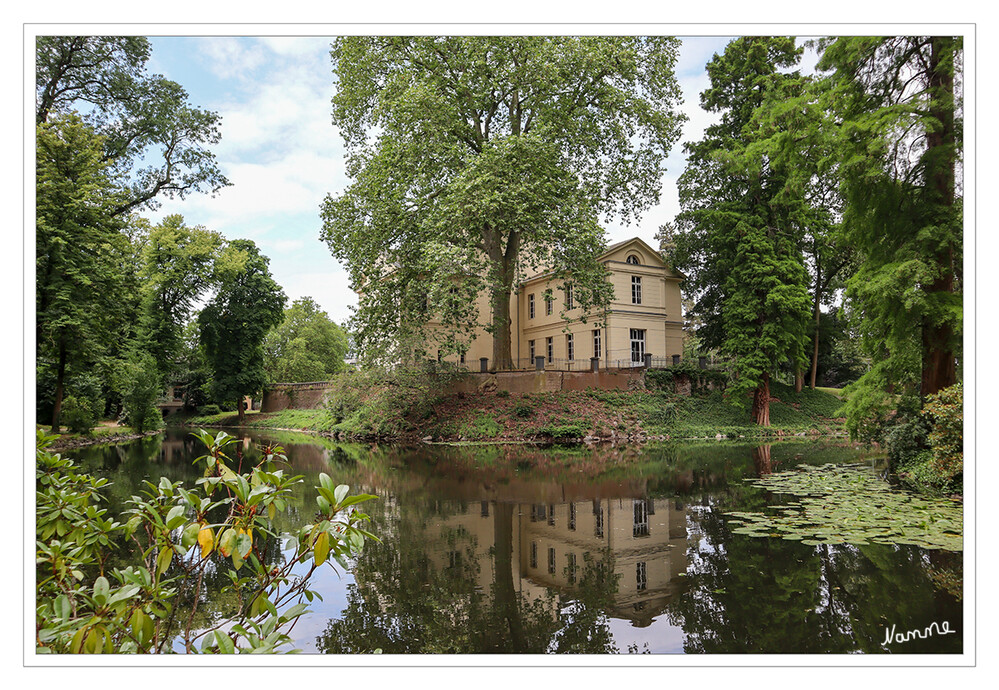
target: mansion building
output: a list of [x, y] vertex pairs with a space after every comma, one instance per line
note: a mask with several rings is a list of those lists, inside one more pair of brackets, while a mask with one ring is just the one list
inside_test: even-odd
[[[684, 276], [666, 265], [660, 254], [638, 237], [610, 245], [598, 258], [609, 270], [608, 279], [614, 287], [614, 296], [603, 313], [590, 313], [584, 324], [582, 310], [572, 305], [572, 295], [547, 273], [539, 273], [529, 277], [518, 285], [511, 301], [511, 343], [514, 366], [519, 369], [534, 369], [538, 357], [544, 357], [544, 366], [550, 370], [590, 370], [592, 357], [599, 358], [600, 369], [643, 366], [647, 353], [656, 365], [670, 362], [683, 352], [683, 339], [680, 284]], [[443, 357], [446, 361], [478, 371], [482, 358], [487, 358], [487, 367], [492, 368], [492, 336], [480, 325], [465, 354]], [[489, 297], [483, 292], [477, 301], [481, 324], [489, 320]], [[544, 300], [548, 290], [555, 299]], [[556, 300], [567, 300], [567, 305], [558, 304]], [[563, 305], [566, 309], [565, 319], [561, 313]]]

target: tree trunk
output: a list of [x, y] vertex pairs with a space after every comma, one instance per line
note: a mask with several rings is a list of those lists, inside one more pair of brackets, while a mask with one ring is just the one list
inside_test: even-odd
[[514, 547], [513, 534], [513, 504], [497, 502], [494, 505], [494, 601], [495, 609], [506, 623], [504, 639], [497, 641], [496, 647], [505, 651], [527, 652], [523, 623], [518, 605], [519, 599], [514, 583], [513, 551]]
[[795, 392], [799, 393], [803, 390], [804, 375], [801, 369], [800, 365], [796, 365], [795, 372]]
[[760, 382], [754, 392], [752, 415], [755, 423], [760, 426], [770, 427], [769, 410], [769, 374], [764, 372]]
[[[930, 114], [940, 125], [927, 133], [927, 151], [923, 158], [936, 163], [928, 166], [927, 186], [934, 204], [934, 217], [929, 221], [945, 226], [953, 223], [955, 144], [953, 95], [954, 91], [953, 77], [946, 66], [944, 52], [952, 52], [954, 39], [945, 37], [933, 37], [931, 43], [929, 86], [932, 92]], [[937, 318], [925, 317], [922, 326], [922, 349], [921, 396], [930, 395], [956, 383], [956, 368], [953, 348], [954, 334], [951, 324]], [[953, 248], [945, 246], [934, 253], [939, 274], [928, 290], [929, 294], [940, 293], [949, 294], [954, 292]]]
[[508, 370], [513, 368], [512, 355], [512, 342], [510, 312], [511, 288], [503, 285], [493, 289], [491, 302], [492, 306], [492, 324], [493, 348], [492, 367], [496, 370]]
[[810, 373], [810, 387], [813, 391], [816, 387], [817, 371], [817, 362], [819, 354], [820, 322], [820, 293], [817, 282], [814, 303], [814, 309], [815, 325], [813, 341], [813, 349]]
[[242, 427], [244, 424], [245, 415], [244, 412], [245, 404], [245, 400], [244, 396], [239, 396], [237, 401], [238, 421], [239, 426]]
[[66, 363], [67, 357], [66, 348], [64, 340], [60, 339], [59, 354], [59, 359], [57, 369], [57, 375], [52, 418], [52, 426], [51, 431], [55, 434], [59, 433], [60, 425], [61, 408], [64, 392], [64, 384]]
[[753, 449], [752, 454], [755, 469], [758, 477], [772, 474], [773, 470], [771, 456], [771, 445], [767, 444]]

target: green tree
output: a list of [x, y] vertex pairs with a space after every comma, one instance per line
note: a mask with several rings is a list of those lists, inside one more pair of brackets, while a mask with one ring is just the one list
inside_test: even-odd
[[845, 236], [860, 252], [860, 266], [847, 283], [847, 297], [855, 303], [866, 348], [875, 362], [858, 384], [857, 394], [851, 397], [849, 410], [854, 418], [891, 406], [890, 393], [917, 389], [924, 397], [956, 383], [962, 328], [961, 266], [963, 245], [962, 231], [961, 162], [963, 122], [960, 94], [963, 43], [960, 38], [935, 36], [833, 37], [817, 42], [821, 55], [817, 69], [829, 72], [826, 105], [838, 122]]
[[757, 109], [770, 97], [789, 94], [799, 85], [799, 74], [779, 71], [796, 65], [801, 52], [793, 38], [739, 38], [730, 43], [722, 56], [716, 55], [706, 67], [712, 84], [701, 96], [701, 107], [721, 114], [721, 121], [707, 128], [702, 141], [687, 145], [688, 164], [679, 181], [682, 213], [678, 216], [675, 259], [698, 297], [694, 308], [705, 324], [699, 331], [705, 346], [734, 357], [734, 381], [730, 389], [740, 404], [748, 392], [753, 394], [752, 412], [755, 423], [769, 427], [769, 385], [771, 373], [789, 361], [798, 368], [804, 358], [805, 327], [809, 312], [808, 277], [800, 247], [805, 226], [814, 219], [813, 210], [802, 194], [788, 194], [788, 168], [774, 152], [775, 143], [766, 133], [751, 126]]
[[301, 382], [326, 380], [333, 375], [346, 369], [345, 358], [348, 347], [347, 335], [319, 306], [310, 296], [296, 300], [284, 311], [284, 320], [267, 334], [264, 344], [265, 354], [265, 365], [270, 382]]
[[183, 351], [183, 326], [190, 320], [197, 300], [211, 287], [214, 279], [214, 263], [223, 241], [219, 234], [201, 227], [187, 227], [181, 215], [170, 215], [148, 232], [142, 250], [142, 287], [141, 308], [138, 337], [142, 347], [154, 357], [161, 385], [166, 385], [181, 372]]
[[220, 141], [218, 114], [190, 106], [186, 92], [180, 85], [161, 76], [148, 74], [145, 67], [150, 57], [149, 41], [143, 37], [105, 36], [43, 36], [36, 39], [36, 124], [43, 124], [59, 113], [79, 110], [87, 123], [103, 136], [103, 161], [107, 163], [123, 193], [111, 209], [112, 216], [126, 214], [139, 209], [155, 207], [159, 196], [184, 198], [192, 192], [215, 192], [230, 184], [218, 168], [214, 155], [206, 148]]
[[236, 402], [240, 425], [244, 419], [244, 397], [258, 391], [268, 379], [264, 366], [264, 339], [268, 331], [281, 322], [286, 298], [282, 289], [272, 278], [268, 269], [269, 261], [250, 240], [234, 240], [229, 243], [217, 265], [218, 290], [198, 316], [202, 346], [213, 374], [212, 389], [216, 402]]
[[120, 199], [102, 155], [102, 139], [74, 114], [38, 126], [36, 138], [36, 328], [38, 361], [53, 371], [54, 386], [52, 420], [53, 431], [58, 429], [67, 370], [83, 371], [101, 354], [113, 337], [116, 318], [122, 307], [120, 297], [124, 286], [128, 251], [127, 242], [111, 212]]
[[331, 50], [338, 89], [333, 101], [333, 120], [346, 140], [351, 186], [338, 197], [328, 196], [322, 208], [323, 238], [349, 271], [353, 287], [362, 293], [352, 327], [362, 354], [373, 358], [388, 351], [390, 343], [427, 341], [418, 326], [434, 315], [444, 324], [443, 347], [455, 351], [464, 347], [476, 312], [469, 306], [482, 289], [490, 295], [494, 366], [512, 365], [509, 311], [511, 289], [529, 270], [542, 269], [573, 284], [576, 305], [596, 312], [611, 296], [603, 268], [594, 261], [604, 241], [595, 219], [601, 214], [631, 218], [658, 201], [665, 157], [678, 138], [684, 117], [675, 111], [681, 94], [673, 72], [679, 41], [669, 37], [352, 37], [338, 39]]

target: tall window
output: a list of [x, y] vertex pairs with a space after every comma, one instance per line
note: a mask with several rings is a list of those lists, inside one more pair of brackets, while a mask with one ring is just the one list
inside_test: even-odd
[[642, 304], [642, 280], [640, 276], [632, 276], [631, 280], [632, 284], [632, 304]]
[[535, 294], [528, 294], [528, 317], [532, 320], [535, 316]]
[[577, 566], [576, 555], [570, 552], [567, 556], [568, 583], [573, 584], [576, 582], [576, 574]]
[[637, 591], [645, 591], [647, 587], [647, 575], [646, 562], [638, 562], [636, 565], [636, 569]]
[[600, 358], [601, 356], [601, 332], [598, 328], [593, 331], [593, 357]]
[[546, 337], [547, 362], [552, 362], [554, 358], [553, 357], [553, 337]]
[[555, 525], [555, 508], [554, 504], [549, 504], [548, 511], [548, 523], [551, 527]]
[[572, 285], [566, 285], [566, 309], [570, 310], [574, 308], [573, 287]]
[[555, 573], [555, 569], [556, 555], [554, 546], [548, 549], [548, 571], [551, 575]]
[[530, 544], [530, 566], [533, 570], [537, 568], [538, 559], [537, 558], [538, 554], [538, 550], [537, 543], [533, 540]]
[[553, 311], [553, 300], [547, 297], [545, 301], [546, 309], [546, 315], [552, 315]]
[[644, 362], [645, 348], [645, 329], [630, 329], [631, 353], [631, 359], [633, 364], [640, 364]]
[[529, 352], [530, 362], [532, 366], [535, 361], [535, 340], [529, 340]]
[[634, 500], [633, 537], [649, 536], [649, 520], [648, 503], [644, 500]]
[[602, 507], [599, 499], [593, 501], [593, 510], [595, 521], [595, 527], [594, 532], [596, 537], [601, 538], [604, 536], [604, 525]]
[[566, 337], [567, 358], [570, 362], [574, 360], [574, 345], [573, 334], [567, 334]]
[[576, 528], [576, 512], [575, 503], [569, 503], [568, 506], [569, 515], [568, 520], [568, 526], [569, 530], [574, 531]]

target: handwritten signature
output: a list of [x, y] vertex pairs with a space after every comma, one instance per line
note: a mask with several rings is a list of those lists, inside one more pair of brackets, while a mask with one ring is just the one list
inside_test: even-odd
[[955, 630], [951, 630], [948, 621], [943, 621], [941, 625], [936, 622], [932, 623], [924, 629], [915, 629], [904, 632], [896, 633], [896, 626], [894, 625], [889, 629], [885, 629], [886, 636], [883, 644], [887, 645], [892, 641], [902, 643], [910, 641], [914, 639], [925, 639], [935, 634], [940, 635], [952, 634], [958, 632]]

